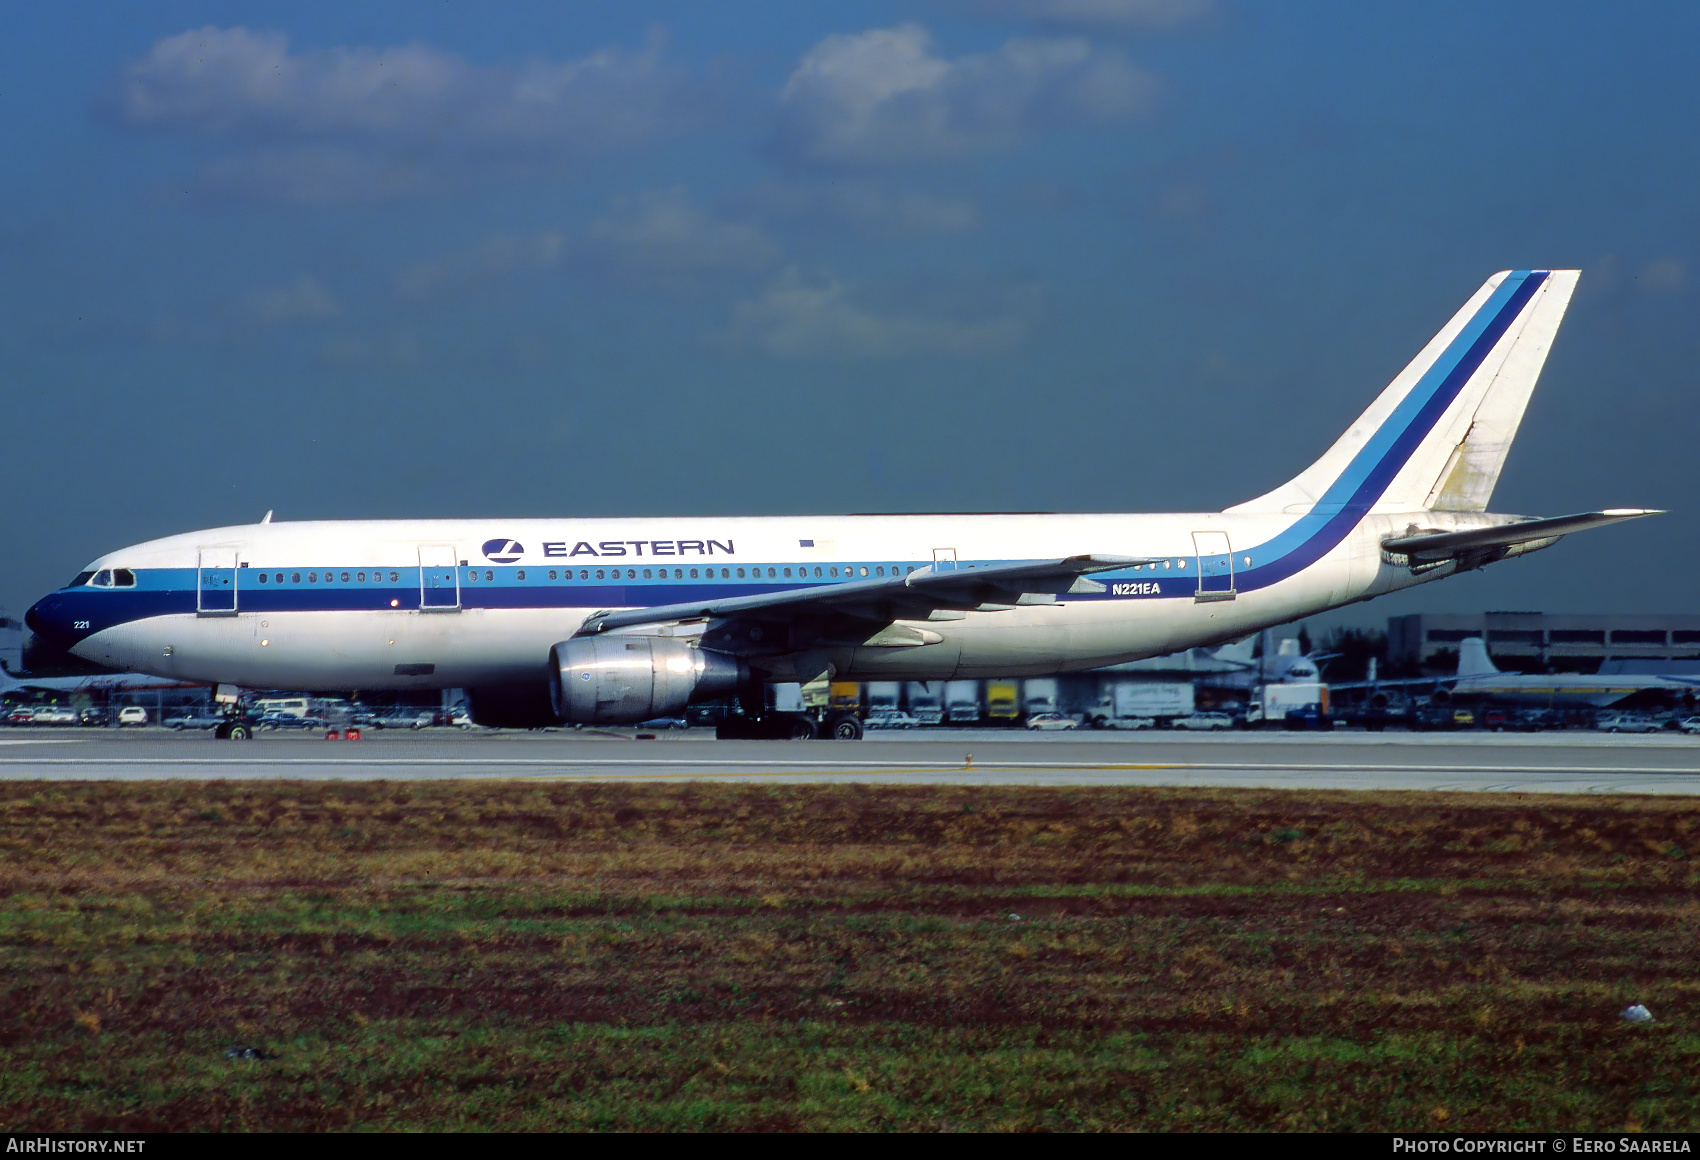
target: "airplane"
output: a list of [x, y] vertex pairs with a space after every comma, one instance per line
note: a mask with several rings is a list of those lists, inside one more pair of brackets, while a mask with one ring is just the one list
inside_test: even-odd
[[[505, 727], [626, 724], [679, 713], [687, 704], [737, 696], [749, 716], [726, 724], [724, 735], [812, 737], [816, 724], [800, 717], [761, 717], [764, 682], [1016, 677], [1084, 670], [1232, 640], [1275, 625], [1547, 548], [1566, 534], [1656, 513], [1623, 507], [1543, 519], [1487, 512], [1487, 504], [1580, 272], [1518, 269], [1491, 276], [1319, 460], [1281, 487], [1220, 512], [1163, 514], [920, 514], [797, 517], [270, 522], [187, 532], [105, 554], [29, 610], [25, 622], [49, 644], [100, 664], [217, 685], [225, 701], [243, 687], [349, 690], [464, 688], [475, 721]], [[828, 736], [860, 737], [855, 716], [827, 718]]]
[[1372, 672], [1370, 680], [1332, 685], [1336, 691], [1350, 689], [1384, 690], [1396, 687], [1431, 687], [1431, 700], [1438, 705], [1457, 699], [1475, 699], [1508, 704], [1561, 708], [1582, 706], [1605, 707], [1647, 690], [1666, 691], [1685, 703], [1692, 704], [1700, 682], [1700, 677], [1600, 673], [1596, 674], [1560, 673], [1536, 675], [1502, 671], [1493, 663], [1482, 637], [1468, 637], [1459, 642], [1456, 674], [1451, 677], [1406, 678], [1378, 681]]
[[48, 677], [16, 672], [0, 663], [0, 698], [15, 693], [36, 692], [77, 694], [82, 693], [153, 690], [200, 687], [200, 683], [136, 672], [110, 672]]

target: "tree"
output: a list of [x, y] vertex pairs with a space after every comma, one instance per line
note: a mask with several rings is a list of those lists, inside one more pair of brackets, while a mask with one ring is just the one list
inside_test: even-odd
[[1384, 677], [1387, 651], [1387, 635], [1380, 630], [1341, 627], [1331, 630], [1324, 639], [1322, 653], [1338, 654], [1323, 663], [1327, 679], [1335, 681], [1359, 681], [1367, 679], [1369, 659], [1375, 657]]

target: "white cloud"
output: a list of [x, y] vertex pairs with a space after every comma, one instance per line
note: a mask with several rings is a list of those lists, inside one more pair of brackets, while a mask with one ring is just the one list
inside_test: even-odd
[[886, 237], [907, 237], [968, 231], [980, 225], [980, 211], [973, 201], [910, 190], [890, 190], [875, 182], [862, 180], [788, 181], [763, 184], [747, 192], [741, 199], [757, 211], [776, 217], [842, 222], [871, 235]]
[[1159, 85], [1154, 77], [1130, 64], [1118, 51], [1096, 48], [1083, 38], [1012, 39], [995, 53], [946, 60], [932, 54], [931, 34], [917, 24], [826, 38], [805, 55], [781, 92], [781, 147], [795, 159], [836, 166], [871, 167], [963, 156], [1007, 146], [1044, 126], [1075, 123], [1117, 123], [1147, 110]]
[[1059, 27], [1122, 30], [1169, 28], [1207, 15], [1214, 10], [1214, 0], [968, 0], [967, 6], [989, 16], [1017, 18]]
[[342, 312], [341, 304], [323, 285], [309, 275], [301, 274], [294, 281], [282, 286], [253, 289], [244, 296], [244, 305], [249, 315], [259, 321], [268, 324], [287, 324], [301, 322], [321, 322], [339, 317]]
[[472, 286], [522, 270], [554, 268], [561, 260], [567, 240], [564, 234], [552, 231], [526, 235], [491, 235], [473, 246], [408, 266], [395, 279], [393, 289], [399, 297], [414, 300], [426, 300], [466, 290]]
[[616, 199], [610, 213], [588, 225], [585, 240], [585, 256], [608, 272], [624, 280], [674, 282], [691, 280], [704, 275], [753, 271], [772, 265], [780, 257], [778, 247], [754, 225], [714, 217], [690, 204], [682, 190], [672, 189]]
[[734, 308], [730, 337], [735, 345], [750, 347], [777, 358], [858, 360], [885, 359], [919, 355], [963, 357], [985, 355], [1008, 348], [1025, 338], [1026, 324], [1013, 315], [976, 320], [957, 320], [913, 313], [881, 315], [855, 302], [849, 287], [834, 279], [810, 282], [793, 271], [773, 283], [757, 298], [739, 302]]
[[1644, 293], [1663, 295], [1676, 294], [1683, 291], [1687, 284], [1687, 264], [1679, 258], [1665, 257], [1648, 263], [1641, 267], [1635, 277], [1637, 289]]
[[452, 54], [418, 44], [387, 48], [339, 47], [292, 52], [283, 32], [208, 27], [160, 40], [116, 81], [109, 105], [118, 122], [142, 130], [193, 132], [258, 148], [257, 154], [224, 162], [209, 175], [208, 189], [242, 196], [325, 201], [404, 195], [443, 187], [476, 174], [474, 166], [495, 160], [494, 172], [511, 171], [512, 163], [558, 160], [635, 145], [691, 121], [696, 103], [689, 100], [679, 74], [663, 65], [658, 42], [637, 51], [608, 48], [576, 60], [535, 62], [518, 68], [479, 68]]
[[718, 217], [692, 205], [680, 188], [614, 198], [608, 214], [591, 222], [580, 235], [556, 231], [519, 235], [495, 234], [469, 247], [406, 267], [392, 285], [397, 296], [418, 301], [444, 297], [527, 270], [576, 270], [619, 284], [685, 288], [711, 277], [749, 273], [771, 267], [780, 257], [779, 247], [755, 226]]

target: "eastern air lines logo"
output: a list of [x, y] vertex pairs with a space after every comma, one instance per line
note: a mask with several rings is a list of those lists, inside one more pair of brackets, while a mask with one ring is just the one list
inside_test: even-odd
[[515, 562], [522, 558], [525, 550], [522, 544], [512, 539], [496, 538], [486, 541], [482, 546], [482, 551], [486, 558], [496, 563], [506, 564]]

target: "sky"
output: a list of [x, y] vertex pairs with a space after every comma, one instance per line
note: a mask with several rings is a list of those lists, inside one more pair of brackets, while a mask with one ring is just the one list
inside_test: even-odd
[[276, 519], [833, 513], [884, 511], [1207, 511], [1260, 495], [1317, 457], [1487, 276], [1502, 268], [1582, 268], [1583, 278], [1494, 498], [1493, 510], [1550, 515], [1617, 505], [1671, 508], [1671, 515], [1570, 538], [1552, 550], [1352, 609], [1351, 624], [1417, 611], [1693, 612], [1700, 553], [1694, 489], [1700, 240], [1700, 157], [1695, 134], [1700, 6], [1684, 3], [1262, 3], [1245, 0], [873, 0], [856, 3], [161, 3], [9, 6], [0, 15], [0, 381], [10, 482], [0, 606], [13, 616], [106, 550], [183, 530]]

